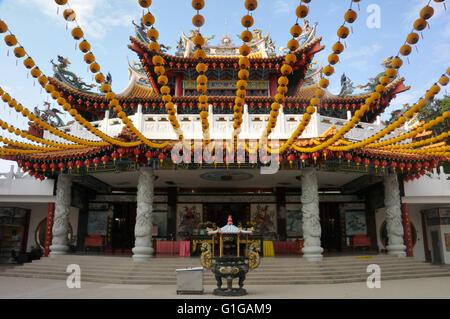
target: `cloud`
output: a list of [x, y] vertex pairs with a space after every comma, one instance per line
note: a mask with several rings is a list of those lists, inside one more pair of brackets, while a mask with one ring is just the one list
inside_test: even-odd
[[294, 8], [293, 2], [288, 0], [276, 0], [273, 5], [275, 14], [282, 14], [290, 12], [292, 12]]
[[[109, 1], [105, 0], [71, 0], [69, 3], [71, 8], [76, 12], [78, 25], [79, 24], [88, 37], [95, 38], [103, 38], [111, 27], [122, 26], [129, 26], [134, 18], [133, 13], [139, 14], [138, 6], [129, 6], [128, 13], [126, 9], [126, 4], [130, 1], [123, 1], [121, 8], [113, 7]], [[18, 2], [19, 5], [37, 8], [41, 12], [54, 20], [58, 20], [64, 23], [62, 16], [62, 12], [66, 7], [60, 7], [53, 1], [45, 0], [5, 0], [5, 2]], [[69, 23], [69, 27], [73, 27], [74, 23]], [[57, 13], [59, 7], [59, 16]]]
[[382, 46], [378, 44], [374, 44], [362, 47], [357, 50], [347, 50], [342, 53], [341, 58], [342, 63], [345, 63], [345, 66], [351, 69], [355, 69], [359, 71], [367, 71], [367, 68], [371, 65], [373, 65], [373, 60], [369, 58], [374, 55], [382, 49]]

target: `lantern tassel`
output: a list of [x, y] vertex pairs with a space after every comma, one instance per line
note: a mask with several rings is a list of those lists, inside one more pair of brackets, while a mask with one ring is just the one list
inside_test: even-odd
[[443, 3], [445, 11], [447, 11], [447, 8], [445, 2]]
[[57, 15], [59, 15], [59, 5], [57, 8]]

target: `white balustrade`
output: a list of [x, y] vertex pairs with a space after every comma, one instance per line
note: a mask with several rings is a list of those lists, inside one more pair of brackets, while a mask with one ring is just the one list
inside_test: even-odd
[[[133, 124], [147, 138], [153, 140], [177, 140], [177, 136], [171, 125], [167, 114], [143, 114], [142, 105], [138, 105], [137, 112], [129, 117]], [[243, 112], [240, 139], [259, 139], [269, 120], [269, 114], [249, 114], [246, 104]], [[302, 134], [300, 138], [313, 138], [319, 136], [333, 125], [339, 131], [349, 120], [345, 119], [323, 116], [316, 112], [312, 115], [310, 123]], [[210, 133], [211, 139], [230, 139], [233, 129], [233, 114], [214, 114], [210, 104], [208, 118], [210, 126]], [[276, 126], [270, 136], [271, 139], [287, 140], [296, 129], [301, 121], [303, 114], [285, 114], [282, 107], [280, 109]], [[185, 139], [202, 139], [202, 128], [199, 114], [176, 114]], [[375, 124], [360, 122], [346, 135], [347, 139], [358, 141], [368, 138], [384, 128], [379, 118]], [[109, 136], [116, 137], [122, 132], [124, 125], [119, 118], [109, 118], [109, 111], [106, 111], [104, 120], [91, 122], [93, 126]], [[101, 141], [98, 137], [77, 123], [59, 128], [69, 134], [81, 138], [94, 141]], [[68, 142], [45, 131], [44, 135], [46, 139], [58, 142]]]

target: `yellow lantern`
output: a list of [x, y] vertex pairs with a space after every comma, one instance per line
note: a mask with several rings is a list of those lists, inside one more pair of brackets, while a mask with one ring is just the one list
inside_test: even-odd
[[335, 54], [339, 54], [343, 52], [344, 50], [344, 45], [340, 42], [336, 42], [332, 47], [332, 49]]
[[244, 30], [241, 34], [241, 40], [245, 42], [250, 42], [253, 38], [253, 36], [251, 32], [247, 30]]
[[192, 19], [192, 22], [195, 27], [199, 28], [204, 25], [205, 21], [204, 17], [200, 14], [196, 14]]
[[38, 77], [38, 81], [41, 85], [42, 86], [44, 87], [46, 83], [47, 85], [48, 81], [48, 80], [46, 76], [42, 75]]
[[327, 66], [323, 68], [323, 73], [327, 76], [331, 76], [334, 72], [334, 68], [332, 66], [328, 65]]
[[199, 103], [203, 104], [208, 103], [208, 97], [205, 95], [200, 95], [198, 99], [199, 101]]
[[390, 69], [386, 70], [386, 75], [391, 78], [395, 77], [397, 74], [397, 73], [396, 69]]
[[165, 74], [165, 70], [164, 66], [155, 66], [154, 69], [154, 71], [158, 76], [163, 75]]
[[155, 41], [157, 40], [159, 36], [159, 32], [154, 28], [153, 27], [151, 28], [147, 31], [147, 36], [150, 40]]
[[291, 35], [295, 38], [299, 37], [302, 33], [303, 31], [299, 24], [297, 22], [295, 25], [291, 27], [290, 31]]
[[319, 98], [321, 98], [325, 95], [325, 91], [323, 89], [319, 88], [318, 87], [315, 91], [315, 96]]
[[288, 85], [289, 81], [287, 77], [285, 76], [281, 76], [278, 80], [278, 84], [280, 85], [284, 85], [284, 86]]
[[148, 47], [149, 51], [153, 53], [158, 53], [160, 50], [160, 46], [157, 42], [153, 41], [148, 45]]
[[385, 86], [380, 84], [376, 86], [376, 89], [375, 87], [376, 92], [381, 93], [385, 91]]
[[333, 65], [339, 62], [339, 56], [336, 54], [333, 53], [329, 55], [328, 58], [328, 62]]
[[45, 90], [49, 93], [53, 92], [55, 90], [54, 86], [50, 84], [46, 84], [44, 88], [45, 88]]
[[68, 0], [55, 0], [55, 1], [57, 4], [62, 6], [63, 5], [67, 4]]
[[427, 25], [427, 23], [425, 19], [421, 18], [417, 19], [414, 23], [414, 25], [413, 25], [415, 30], [420, 31], [424, 30]]
[[329, 84], [329, 80], [324, 78], [319, 81], [319, 86], [323, 88], [327, 88]]
[[195, 51], [194, 56], [197, 59], [206, 59], [206, 53], [203, 49], [199, 49]]
[[315, 97], [311, 99], [310, 102], [311, 106], [315, 106], [319, 104], [320, 102], [320, 100], [316, 97]]
[[292, 65], [296, 63], [297, 59], [296, 55], [291, 53], [290, 53], [286, 55], [285, 60], [286, 63]]
[[345, 26], [341, 26], [337, 31], [337, 33], [338, 37], [344, 39], [348, 37], [349, 33], [349, 29]]
[[[113, 92], [109, 91], [108, 91], [105, 96], [106, 99], [109, 100], [113, 100], [115, 98], [115, 94]], [[107, 89], [107, 87], [104, 88]]]
[[238, 73], [238, 75], [239, 79], [243, 80], [247, 80], [249, 76], [249, 71], [245, 69], [241, 69]]
[[163, 75], [162, 75], [158, 77], [157, 81], [159, 85], [166, 85], [168, 83], [168, 79], [167, 76]]
[[194, 37], [193, 41], [194, 45], [199, 46], [200, 46], [200, 47], [204, 45], [205, 41], [205, 39], [201, 36], [203, 35], [199, 34], [198, 35]]
[[147, 12], [147, 13], [143, 15], [142, 20], [141, 20], [143, 25], [148, 26], [152, 26], [154, 24], [155, 20], [154, 16], [149, 12]]
[[102, 83], [101, 90], [103, 93], [107, 93], [111, 91], [111, 87], [108, 83], [104, 83], [103, 85]]
[[6, 23], [2, 20], [0, 20], [0, 33], [5, 33], [8, 29], [8, 27]]
[[4, 39], [6, 44], [9, 46], [13, 46], [17, 45], [18, 42], [15, 36], [11, 34], [7, 35], [6, 35]]
[[354, 10], [350, 9], [345, 13], [344, 17], [345, 21], [349, 23], [353, 23], [357, 18], [357, 14]]
[[87, 53], [90, 49], [91, 47], [89, 43], [85, 40], [84, 39], [81, 43], [80, 41], [79, 48], [83, 53]]
[[299, 42], [295, 39], [291, 39], [290, 41], [289, 39], [287, 46], [289, 50], [293, 51], [297, 50], [299, 46]]
[[207, 86], [205, 85], [197, 85], [197, 92], [202, 93], [202, 94], [206, 93], [207, 89]]
[[391, 63], [391, 66], [394, 68], [399, 69], [403, 64], [403, 63], [402, 59], [397, 56], [398, 57], [395, 57]]
[[30, 68], [34, 67], [35, 64], [32, 58], [28, 57], [23, 61], [24, 66], [28, 69], [32, 69]]
[[100, 67], [98, 63], [95, 62], [91, 64], [90, 67], [90, 71], [93, 73], [98, 73], [100, 71]]
[[14, 48], [14, 54], [17, 58], [21, 58], [25, 56], [26, 53], [25, 52], [24, 48], [21, 46]]
[[239, 51], [240, 55], [245, 56], [249, 55], [251, 51], [251, 49], [248, 45], [244, 44], [240, 46]]
[[410, 54], [412, 50], [411, 46], [407, 45], [409, 44], [404, 44], [400, 49], [400, 53], [404, 56], [408, 56]]
[[289, 91], [288, 90], [287, 86], [278, 86], [277, 91], [277, 92], [281, 94], [285, 94]]
[[316, 110], [313, 106], [308, 106], [306, 110], [307, 113], [310, 114], [314, 114]]
[[36, 67], [37, 68], [33, 68], [30, 72], [32, 76], [32, 77], [37, 78], [41, 75], [41, 71]]
[[97, 75], [96, 73], [95, 80], [96, 82], [100, 84], [101, 83], [105, 82], [105, 78], [103, 74], [102, 73], [98, 73]]
[[95, 61], [95, 57], [92, 52], [89, 52], [84, 55], [84, 61], [88, 64], [90, 64], [94, 62]]
[[446, 75], [442, 75], [438, 82], [443, 86], [445, 86], [449, 83], [449, 79]]
[[305, 5], [301, 5], [299, 6], [298, 6], [296, 10], [296, 14], [298, 18], [304, 18], [308, 15], [309, 9]]
[[192, 2], [192, 6], [195, 10], [199, 10], [203, 9], [204, 5], [205, 5], [204, 0], [193, 0]]
[[274, 96], [276, 102], [280, 103], [284, 102], [285, 98], [285, 96], [281, 94], [276, 94], [275, 97]]
[[197, 78], [197, 83], [200, 85], [206, 85], [206, 84], [208, 80], [206, 76], [204, 75], [199, 75]]
[[79, 27], [77, 27], [73, 29], [71, 33], [74, 39], [77, 40], [81, 39], [82, 38], [84, 34], [81, 28]]
[[244, 4], [245, 8], [249, 11], [252, 11], [256, 9], [258, 4], [256, 0], [246, 0]]
[[245, 90], [246, 89], [248, 85], [247, 81], [243, 80], [239, 80], [238, 82], [237, 80], [237, 87], [242, 90]]
[[434, 13], [434, 9], [430, 6], [427, 5], [420, 11], [420, 15], [422, 19], [427, 20], [432, 17]]
[[152, 2], [151, 0], [139, 0], [139, 5], [144, 8], [146, 8], [150, 7], [150, 6]]
[[70, 9], [65, 9], [63, 13], [63, 16], [65, 20], [71, 22], [75, 20], [76, 18], [76, 12], [75, 14], [74, 10]]
[[417, 43], [418, 43], [419, 39], [419, 35], [417, 33], [413, 32], [408, 35], [406, 40], [409, 44], [413, 45]]
[[434, 84], [430, 89], [431, 92], [436, 95], [437, 94], [440, 92], [440, 87], [438, 85]]
[[236, 92], [236, 96], [241, 98], [243, 99], [245, 98], [247, 94], [246, 90], [239, 90], [239, 88]]
[[164, 59], [160, 56], [157, 55], [152, 58], [152, 62], [153, 64], [158, 66], [160, 65], [164, 65], [165, 63]]
[[280, 70], [283, 75], [288, 75], [292, 74], [293, 70], [291, 66], [287, 64], [284, 64], [281, 68], [281, 70]]
[[240, 57], [238, 64], [239, 64], [240, 68], [245, 69], [250, 67], [250, 63], [248, 58], [246, 57]]

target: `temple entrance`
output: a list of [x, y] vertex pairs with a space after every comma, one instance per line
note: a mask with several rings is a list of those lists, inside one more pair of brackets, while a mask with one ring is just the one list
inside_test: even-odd
[[321, 233], [321, 242], [322, 246], [326, 252], [336, 252], [341, 251], [341, 230], [339, 208], [339, 204], [333, 203], [324, 202], [319, 204], [320, 214], [320, 220], [322, 232]]
[[209, 204], [204, 204], [203, 213], [203, 221], [208, 221], [216, 223], [217, 226], [222, 227], [227, 224], [228, 216], [231, 215], [232, 217], [234, 225], [239, 226], [239, 224], [245, 225], [245, 223], [250, 221], [250, 204], [246, 203], [227, 203], [219, 204], [213, 203]]
[[134, 245], [134, 232], [136, 216], [136, 209], [137, 205], [134, 201], [129, 203], [114, 203], [112, 230], [111, 239], [112, 237], [111, 248], [115, 250], [131, 250]]

